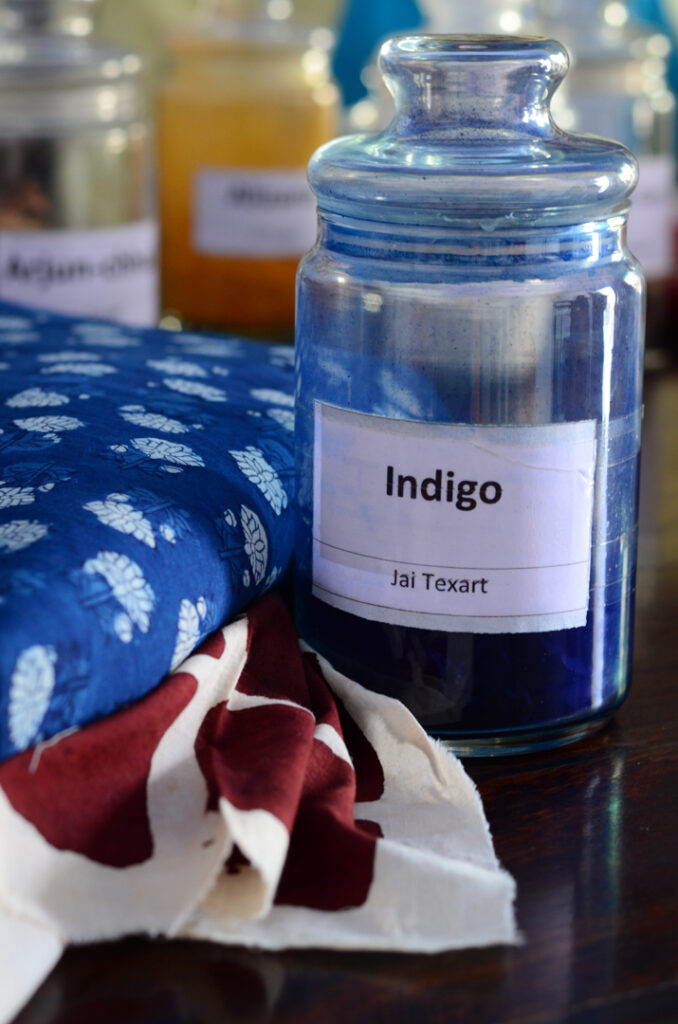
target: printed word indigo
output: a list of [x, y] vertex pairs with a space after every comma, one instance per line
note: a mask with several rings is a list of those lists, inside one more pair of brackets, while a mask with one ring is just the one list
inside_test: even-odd
[[489, 505], [497, 504], [500, 500], [503, 492], [500, 484], [495, 481], [487, 481], [481, 484], [477, 481], [467, 480], [455, 481], [454, 471], [447, 471], [444, 481], [442, 469], [436, 469], [433, 476], [423, 478], [420, 484], [414, 475], [396, 474], [393, 466], [388, 465], [386, 476], [386, 492], [387, 496], [406, 497], [413, 499], [420, 497], [426, 501], [432, 501], [453, 503], [456, 508], [462, 511], [471, 511], [477, 507], [478, 501], [474, 496], [476, 492], [480, 502]]

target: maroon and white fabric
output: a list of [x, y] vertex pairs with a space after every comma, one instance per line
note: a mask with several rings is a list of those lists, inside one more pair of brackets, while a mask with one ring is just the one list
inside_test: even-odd
[[0, 765], [0, 974], [0, 1021], [11, 1018], [68, 944], [107, 939], [132, 933], [190, 937], [276, 949], [288, 947], [428, 951], [516, 941], [513, 880], [498, 865], [478, 794], [458, 761], [429, 739], [401, 703], [367, 691], [300, 647], [282, 603], [270, 597], [205, 642], [147, 698], [118, 714], [40, 745]]

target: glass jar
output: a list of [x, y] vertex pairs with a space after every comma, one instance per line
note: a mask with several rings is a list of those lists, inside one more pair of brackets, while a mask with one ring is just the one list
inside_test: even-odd
[[152, 178], [153, 155], [148, 125], [140, 108], [138, 86], [139, 60], [133, 53], [83, 38], [48, 32], [29, 32], [24, 29], [0, 37], [0, 298], [63, 313], [105, 317], [116, 321], [150, 326], [158, 321], [157, 237]]
[[625, 223], [637, 165], [619, 143], [562, 133], [549, 116], [550, 97], [567, 68], [566, 51], [551, 40], [477, 36], [409, 36], [386, 42], [379, 61], [396, 103], [396, 118], [383, 134], [340, 139], [318, 150], [309, 167], [320, 215], [320, 239], [299, 267], [297, 327], [297, 458], [296, 617], [301, 636], [338, 669], [364, 685], [405, 701], [427, 729], [467, 755], [510, 752], [568, 742], [599, 726], [627, 693], [632, 633], [642, 372], [643, 278], [625, 244]]
[[96, 7], [101, 0], [0, 0], [0, 31], [15, 31], [21, 29], [32, 31], [53, 31], [82, 36], [90, 34], [93, 28], [93, 19]]
[[155, 110], [158, 87], [166, 71], [165, 40], [169, 34], [182, 26], [195, 15], [196, 0], [137, 0], [98, 0], [96, 19], [96, 31], [98, 36], [119, 46], [133, 48], [142, 60], [141, 86], [146, 107], [150, 110]]
[[639, 179], [628, 224], [628, 244], [641, 263], [647, 282], [647, 341], [654, 353], [661, 348], [675, 350], [675, 334], [678, 323], [676, 296], [678, 289], [678, 265], [676, 259], [678, 216], [678, 193], [676, 185], [675, 128], [675, 99], [667, 81], [671, 44], [666, 35], [633, 19], [623, 0], [541, 0], [541, 17], [544, 30], [560, 39], [567, 47], [574, 64], [568, 77], [570, 106], [574, 116], [572, 127], [577, 131], [594, 133], [620, 141], [634, 153], [639, 163]]
[[338, 93], [328, 76], [328, 31], [313, 32], [289, 19], [291, 4], [262, 4], [254, 0], [232, 0], [218, 5], [199, 25], [173, 37], [167, 45], [174, 64], [159, 94], [159, 148], [161, 221], [163, 237], [162, 291], [164, 309], [186, 324], [271, 336], [292, 336], [294, 323], [294, 277], [300, 256], [312, 244], [316, 230], [315, 202], [306, 181], [305, 166], [313, 150], [335, 133]]

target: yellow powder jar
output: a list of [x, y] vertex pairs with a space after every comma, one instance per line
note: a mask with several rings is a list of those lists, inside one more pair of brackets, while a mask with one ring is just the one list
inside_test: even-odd
[[255, 20], [234, 22], [217, 18], [196, 30], [186, 31], [168, 42], [174, 65], [159, 93], [158, 126], [163, 309], [188, 326], [213, 328], [271, 337], [291, 337], [294, 323], [294, 279], [299, 259], [315, 240], [314, 202], [305, 178], [305, 167], [314, 149], [337, 133], [338, 93], [329, 78], [327, 50], [313, 44], [313, 35], [286, 25], [261, 24]]

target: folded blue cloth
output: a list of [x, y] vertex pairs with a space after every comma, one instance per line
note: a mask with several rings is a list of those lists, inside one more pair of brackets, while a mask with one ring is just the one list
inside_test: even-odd
[[293, 424], [293, 358], [291, 348], [230, 339], [139, 329], [30, 312], [0, 304], [0, 759], [66, 729], [108, 713], [149, 691], [214, 629], [275, 583], [288, 566], [292, 548]]

